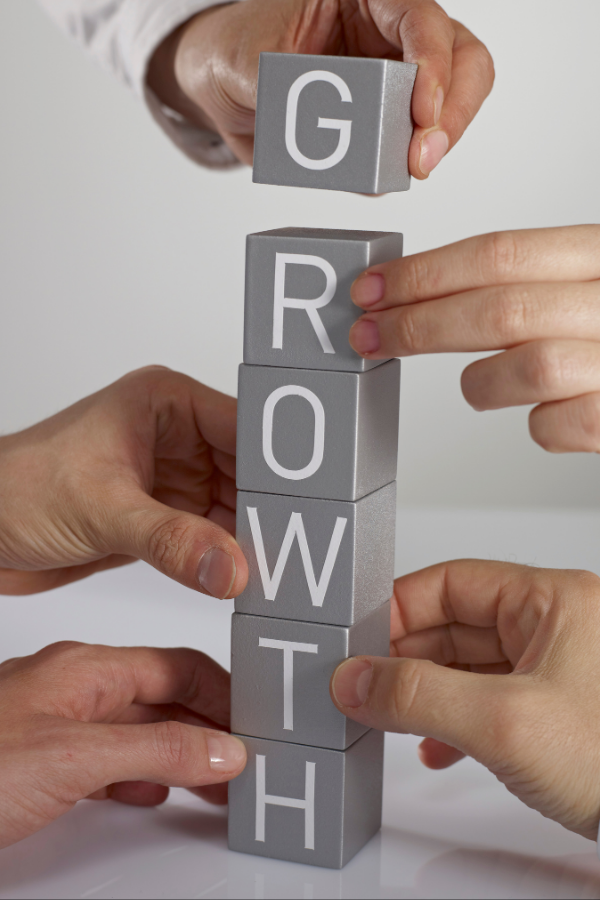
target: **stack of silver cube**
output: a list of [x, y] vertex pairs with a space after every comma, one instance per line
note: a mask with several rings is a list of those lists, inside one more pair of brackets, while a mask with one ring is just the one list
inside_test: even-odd
[[[348, 331], [360, 312], [350, 301], [349, 286], [365, 268], [402, 255], [402, 236], [395, 233], [286, 228], [251, 235], [247, 238], [244, 363], [240, 368], [238, 404], [237, 537], [249, 563], [249, 585], [237, 600], [232, 629], [232, 729], [246, 744], [249, 765], [229, 786], [229, 848], [283, 860], [340, 868], [380, 829], [384, 736], [344, 717], [330, 700], [329, 685], [334, 668], [348, 656], [387, 655], [393, 579], [400, 361], [364, 361], [348, 344]], [[254, 173], [256, 182], [366, 192], [408, 189], [407, 155], [411, 132], [410, 99], [417, 66], [381, 60], [262, 54], [260, 66]]]

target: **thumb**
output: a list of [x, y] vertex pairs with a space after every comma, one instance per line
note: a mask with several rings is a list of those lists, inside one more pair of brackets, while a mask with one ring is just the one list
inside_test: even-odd
[[140, 492], [135, 503], [119, 511], [111, 525], [113, 533], [109, 539], [110, 552], [132, 556], [144, 560], [162, 573], [188, 587], [219, 598], [236, 597], [245, 587], [248, 575], [247, 563], [239, 546], [231, 535], [212, 521], [194, 514], [174, 510]]
[[493, 770], [501, 760], [513, 757], [518, 739], [523, 713], [530, 705], [523, 696], [531, 691], [526, 675], [499, 675], [492, 677], [444, 667], [425, 660], [389, 658], [357, 657], [345, 661], [335, 670], [331, 684], [331, 696], [336, 706], [348, 717], [379, 730], [413, 734], [443, 742], [472, 757]]

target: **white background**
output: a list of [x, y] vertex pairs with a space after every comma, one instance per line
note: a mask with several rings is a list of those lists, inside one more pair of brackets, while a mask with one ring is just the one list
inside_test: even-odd
[[[460, 145], [425, 185], [414, 182], [410, 192], [381, 199], [251, 185], [249, 170], [217, 175], [195, 167], [168, 143], [139, 104], [55, 30], [31, 0], [0, 0], [0, 431], [15, 430], [40, 419], [139, 365], [166, 363], [233, 394], [242, 345], [244, 238], [248, 232], [288, 225], [403, 230], [408, 253], [495, 229], [590, 222], [598, 219], [600, 8], [599, 0], [449, 0], [445, 8], [469, 25], [491, 48], [499, 76], [492, 96]], [[158, 811], [86, 803], [34, 837], [2, 852], [0, 898], [224, 897], [600, 897], [600, 871], [593, 845], [527, 809], [471, 759], [445, 772], [429, 772], [417, 763], [413, 737], [390, 736], [387, 741], [383, 832], [340, 874], [226, 852], [224, 814], [179, 791]], [[407, 361], [404, 367], [401, 447], [397, 571], [407, 571], [448, 557], [469, 556], [598, 569], [600, 481], [597, 456], [547, 456], [528, 439], [525, 409], [476, 415], [461, 398], [458, 379], [466, 357], [441, 357]], [[201, 597], [139, 564], [31, 598], [0, 598], [0, 659], [32, 652], [58, 638], [120, 644], [190, 645], [206, 650], [227, 666], [230, 604]], [[553, 513], [550, 506], [582, 508]]]
[[[411, 191], [376, 200], [347, 194], [252, 185], [249, 169], [224, 174], [202, 170], [185, 159], [158, 130], [143, 106], [64, 38], [31, 0], [1, 0], [0, 5], [0, 297], [0, 433], [16, 430], [48, 415], [138, 366], [161, 362], [233, 394], [242, 350], [244, 238], [248, 232], [290, 225], [403, 231], [407, 254], [491, 230], [598, 221], [600, 121], [598, 97], [600, 12], [599, 0], [449, 0], [444, 6], [488, 44], [497, 65], [497, 82], [492, 95], [462, 141], [426, 184], [413, 181]], [[468, 357], [443, 355], [404, 363], [399, 480], [400, 500], [413, 506], [552, 506], [597, 507], [600, 500], [600, 461], [593, 456], [550, 457], [529, 440], [526, 409], [479, 414], [469, 409], [460, 393], [459, 375]]]

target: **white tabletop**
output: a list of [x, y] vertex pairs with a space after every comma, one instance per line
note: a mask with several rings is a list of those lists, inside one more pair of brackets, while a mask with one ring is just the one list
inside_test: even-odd
[[[593, 844], [565, 830], [522, 805], [482, 767], [468, 759], [443, 772], [429, 772], [417, 762], [415, 737], [387, 736], [383, 830], [341, 872], [273, 861], [227, 851], [225, 811], [208, 805], [181, 790], [173, 790], [167, 804], [155, 810], [136, 809], [112, 803], [81, 802], [75, 810], [40, 833], [0, 853], [0, 899], [9, 898], [325, 898], [600, 898], [600, 866]], [[110, 644], [191, 645], [206, 651], [223, 664], [228, 665], [230, 603], [203, 598], [165, 579], [140, 563], [47, 594], [29, 598], [0, 598], [0, 659], [30, 653], [55, 640], [68, 639]], [[397, 570], [403, 572], [444, 559], [468, 556], [515, 561], [541, 566], [585, 568], [600, 572], [600, 514], [586, 512], [399, 510]]]

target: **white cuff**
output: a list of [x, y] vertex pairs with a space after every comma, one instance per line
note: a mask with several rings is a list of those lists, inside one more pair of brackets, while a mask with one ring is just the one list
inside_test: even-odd
[[129, 0], [128, 14], [122, 31], [123, 56], [129, 63], [129, 79], [132, 87], [145, 101], [151, 114], [157, 123], [179, 149], [195, 162], [211, 168], [221, 168], [239, 165], [239, 161], [217, 133], [197, 126], [162, 104], [146, 83], [147, 67], [154, 51], [165, 38], [188, 19], [205, 9], [218, 4], [219, 0]]

